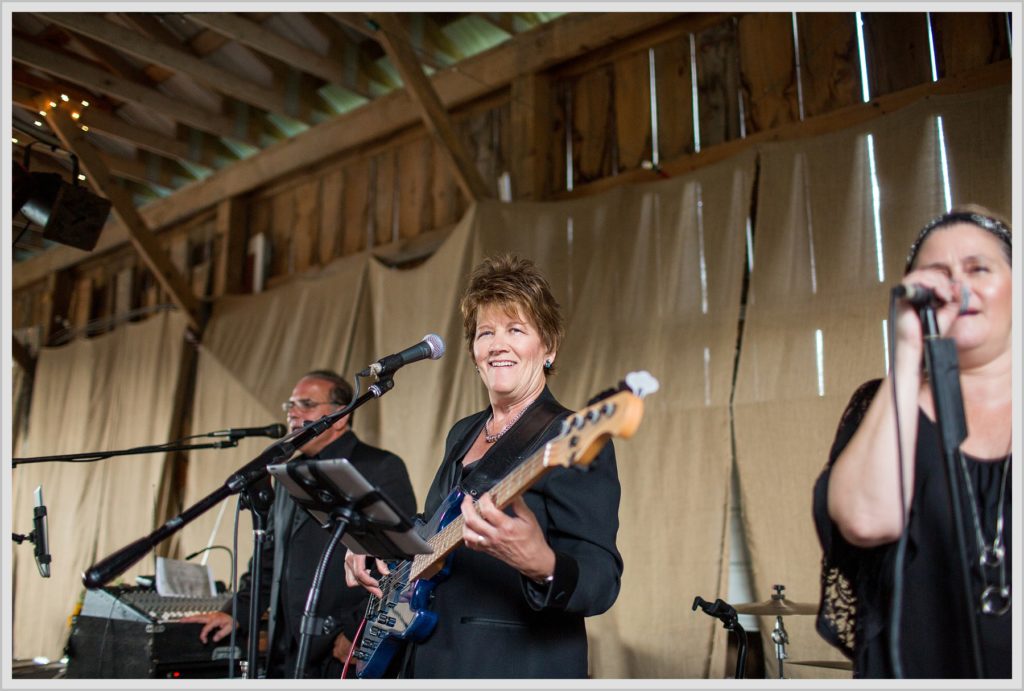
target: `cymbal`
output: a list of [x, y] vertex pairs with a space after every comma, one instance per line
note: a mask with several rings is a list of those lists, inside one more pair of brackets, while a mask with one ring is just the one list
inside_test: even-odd
[[853, 667], [852, 661], [846, 660], [833, 661], [829, 660], [809, 661], [790, 661], [786, 660], [784, 664], [807, 666], [811, 666], [841, 670], [852, 671]]
[[818, 613], [818, 603], [804, 603], [783, 599], [772, 599], [758, 603], [746, 603], [733, 606], [737, 613], [742, 614], [777, 616], [802, 615], [814, 615]]

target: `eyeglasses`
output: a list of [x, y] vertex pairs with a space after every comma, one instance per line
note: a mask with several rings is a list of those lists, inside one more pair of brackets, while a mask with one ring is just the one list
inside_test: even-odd
[[287, 413], [294, 407], [296, 407], [302, 411], [308, 411], [322, 405], [331, 405], [336, 406], [340, 404], [332, 402], [321, 402], [308, 399], [300, 399], [298, 400], [289, 400], [281, 404], [282, 410]]

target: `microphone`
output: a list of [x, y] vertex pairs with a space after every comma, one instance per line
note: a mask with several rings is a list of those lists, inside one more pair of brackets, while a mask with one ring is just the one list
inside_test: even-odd
[[210, 433], [204, 436], [215, 437], [227, 437], [230, 439], [237, 439], [247, 437], [256, 437], [261, 436], [273, 438], [282, 438], [287, 432], [287, 427], [281, 423], [275, 423], [262, 427], [238, 428], [231, 428]]
[[50, 578], [50, 565], [52, 558], [49, 552], [47, 510], [43, 502], [42, 484], [35, 489], [35, 505], [33, 513], [33, 519], [34, 555], [40, 575], [45, 578]]
[[892, 294], [895, 298], [904, 300], [908, 302], [912, 305], [919, 308], [930, 306], [937, 308], [947, 303], [937, 296], [933, 290], [924, 286], [916, 284], [906, 285], [900, 284], [893, 288]]
[[364, 377], [372, 375], [379, 377], [392, 374], [400, 368], [413, 362], [428, 358], [434, 360], [441, 358], [446, 350], [443, 340], [437, 334], [427, 334], [420, 342], [398, 353], [386, 356], [361, 371], [358, 376]]

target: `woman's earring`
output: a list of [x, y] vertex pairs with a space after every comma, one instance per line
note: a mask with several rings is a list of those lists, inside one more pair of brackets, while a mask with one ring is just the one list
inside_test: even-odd
[[546, 370], [550, 370], [552, 365], [552, 363], [550, 359], [549, 359], [545, 361], [544, 368]]

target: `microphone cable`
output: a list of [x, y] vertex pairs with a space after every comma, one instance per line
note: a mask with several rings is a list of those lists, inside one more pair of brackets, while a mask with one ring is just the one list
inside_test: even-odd
[[904, 479], [905, 460], [903, 454], [902, 442], [903, 438], [897, 394], [895, 349], [896, 339], [896, 308], [897, 298], [894, 294], [890, 294], [888, 331], [891, 392], [893, 402], [897, 456], [898, 482], [902, 527], [895, 554], [893, 568], [892, 614], [889, 626], [889, 655], [894, 678], [900, 679], [904, 678], [900, 653], [900, 631], [904, 584], [904, 576], [903, 569], [909, 532]]

